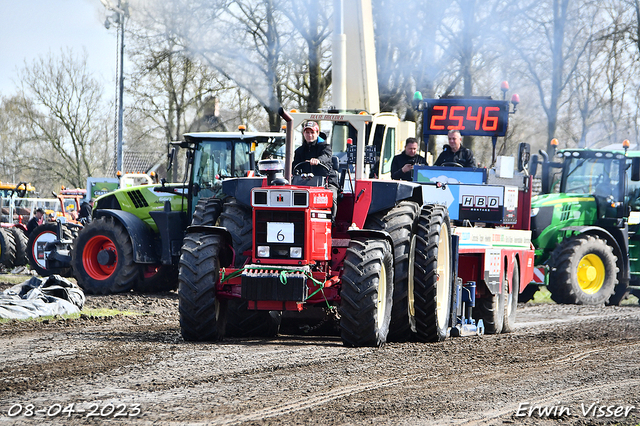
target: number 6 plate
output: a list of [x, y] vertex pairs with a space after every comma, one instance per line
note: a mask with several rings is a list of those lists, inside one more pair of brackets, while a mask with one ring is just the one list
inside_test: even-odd
[[294, 243], [294, 223], [267, 222], [267, 243]]

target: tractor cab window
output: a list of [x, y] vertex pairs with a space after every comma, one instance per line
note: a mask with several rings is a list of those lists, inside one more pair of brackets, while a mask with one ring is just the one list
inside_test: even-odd
[[395, 133], [396, 129], [392, 127], [388, 127], [387, 130], [381, 158], [382, 163], [381, 168], [381, 175], [386, 174], [391, 172], [391, 167], [392, 161], [395, 155], [396, 148], [395, 143], [396, 138]]
[[567, 160], [565, 164], [565, 170], [564, 177], [561, 188], [561, 192], [568, 193], [591, 194], [605, 198], [612, 196], [616, 201], [620, 201], [622, 195], [620, 189], [620, 175], [619, 160], [614, 158], [594, 157], [583, 158], [579, 157], [575, 157]]

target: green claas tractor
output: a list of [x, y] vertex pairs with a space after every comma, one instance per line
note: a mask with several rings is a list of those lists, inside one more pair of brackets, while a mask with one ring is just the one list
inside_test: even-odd
[[[543, 151], [542, 194], [533, 198], [531, 212], [532, 241], [535, 247], [536, 275], [528, 293], [520, 300], [526, 300], [532, 297], [538, 285], [547, 285], [553, 300], [558, 303], [596, 305], [605, 303], [615, 305], [619, 304], [629, 291], [640, 289], [640, 169], [640, 152], [628, 150], [622, 150], [566, 149], [559, 150], [553, 163]], [[551, 193], [553, 188], [559, 188], [559, 193]], [[537, 159], [532, 159], [532, 165], [537, 166]]]
[[277, 152], [277, 148], [284, 144], [284, 133], [215, 132], [185, 134], [183, 142], [175, 143], [170, 157], [172, 164], [177, 146], [187, 150], [187, 164], [184, 180], [180, 183], [167, 183], [164, 179], [162, 184], [140, 186], [120, 189], [98, 198], [95, 202], [92, 221], [83, 228], [70, 246], [68, 257], [75, 277], [82, 288], [89, 294], [106, 294], [124, 292], [132, 289], [143, 292], [165, 291], [177, 288], [178, 265], [185, 229], [190, 223], [214, 225], [220, 215], [222, 204], [220, 198], [223, 179], [253, 175], [255, 167], [254, 155], [268, 156]]

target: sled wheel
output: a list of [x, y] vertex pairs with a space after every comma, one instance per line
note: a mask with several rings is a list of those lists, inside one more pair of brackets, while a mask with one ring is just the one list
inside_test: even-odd
[[517, 305], [520, 285], [520, 276], [518, 263], [514, 261], [511, 283], [511, 292], [505, 287], [505, 304], [504, 319], [502, 329], [502, 333], [509, 333], [515, 330], [515, 326]]

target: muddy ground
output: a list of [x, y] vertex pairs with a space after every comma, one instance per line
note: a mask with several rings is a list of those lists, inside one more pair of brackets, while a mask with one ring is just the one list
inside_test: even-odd
[[514, 333], [479, 337], [450, 338], [437, 344], [408, 343], [388, 344], [380, 348], [344, 348], [338, 336], [283, 335], [271, 340], [229, 339], [217, 344], [186, 343], [180, 335], [176, 292], [154, 295], [88, 296], [86, 307], [136, 311], [144, 315], [5, 323], [0, 325], [0, 424], [79, 424], [326, 425], [574, 425], [607, 424], [636, 425], [640, 423], [640, 306], [604, 307], [563, 306], [552, 304], [522, 304], [518, 306], [518, 327]]

